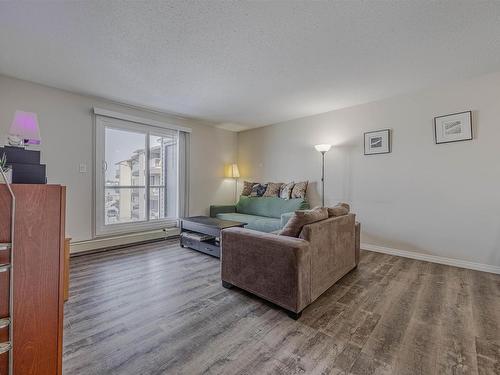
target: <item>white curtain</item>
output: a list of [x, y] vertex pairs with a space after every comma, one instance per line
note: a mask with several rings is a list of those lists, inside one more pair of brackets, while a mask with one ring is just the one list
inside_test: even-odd
[[179, 190], [178, 188], [179, 196], [179, 213], [179, 218], [189, 217], [189, 189], [190, 185], [189, 181], [190, 145], [190, 133], [182, 131], [179, 131], [179, 179], [178, 177], [179, 185]]

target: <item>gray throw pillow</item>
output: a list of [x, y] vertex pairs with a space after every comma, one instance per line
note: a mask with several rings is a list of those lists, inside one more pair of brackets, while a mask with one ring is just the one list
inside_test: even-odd
[[346, 203], [339, 203], [333, 207], [328, 207], [328, 216], [331, 217], [336, 217], [346, 215], [350, 212], [350, 206]]
[[243, 189], [241, 195], [244, 196], [248, 196], [251, 194], [252, 190], [252, 188], [255, 183], [246, 181], [244, 181]]
[[308, 224], [323, 220], [328, 218], [328, 212], [327, 208], [323, 207], [317, 207], [310, 210], [300, 210], [295, 212], [279, 234], [285, 236], [298, 237], [303, 227]]
[[267, 188], [267, 184], [259, 184], [257, 183], [253, 185], [250, 195], [252, 197], [262, 197], [264, 194]]
[[295, 184], [293, 187], [291, 194], [291, 198], [305, 198], [307, 188], [308, 184], [308, 181], [304, 181], [304, 182], [295, 183]]
[[282, 187], [283, 183], [274, 183], [270, 182], [267, 184], [267, 188], [263, 196], [266, 197], [278, 197], [280, 193], [281, 185]]
[[290, 182], [281, 186], [280, 191], [280, 195], [279, 193], [280, 198], [285, 199], [290, 199], [294, 184], [295, 184], [294, 182]]

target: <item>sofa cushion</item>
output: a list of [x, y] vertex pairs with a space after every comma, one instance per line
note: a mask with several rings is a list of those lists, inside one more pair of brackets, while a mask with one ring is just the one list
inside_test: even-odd
[[281, 216], [281, 228], [285, 227], [288, 222], [290, 219], [294, 214], [294, 212], [286, 212], [288, 213], [283, 213]]
[[336, 217], [346, 215], [350, 212], [350, 206], [346, 203], [339, 203], [333, 207], [328, 207], [328, 216], [331, 217]]
[[216, 217], [220, 219], [226, 220], [230, 220], [249, 223], [244, 228], [256, 230], [262, 232], [271, 232], [275, 231], [280, 230], [281, 226], [281, 220], [274, 218], [260, 216], [235, 213], [219, 213]]
[[293, 182], [289, 182], [291, 183], [284, 184], [281, 186], [280, 191], [279, 197], [283, 199], [290, 199], [294, 184], [296, 184]]
[[323, 220], [328, 218], [328, 212], [327, 208], [323, 207], [319, 207], [309, 210], [300, 210], [295, 212], [281, 231], [280, 234], [281, 235], [293, 237], [298, 237], [303, 227], [308, 224]]
[[243, 189], [241, 195], [244, 196], [248, 196], [251, 194], [253, 185], [255, 184], [254, 182], [244, 181], [243, 185]]
[[281, 186], [284, 184], [282, 183], [276, 183], [270, 182], [267, 184], [267, 188], [263, 196], [266, 197], [279, 197]]
[[296, 183], [293, 187], [291, 194], [291, 198], [305, 198], [307, 188], [308, 184], [308, 181], [304, 181], [302, 182]]
[[234, 205], [211, 205], [210, 208], [210, 217], [214, 218], [217, 214], [222, 213], [232, 213], [236, 212], [236, 206]]
[[277, 197], [249, 197], [241, 196], [236, 206], [236, 212], [243, 214], [262, 216], [280, 219], [283, 213], [306, 209], [309, 207], [307, 202], [301, 198], [285, 200]]
[[250, 195], [252, 197], [262, 197], [264, 194], [267, 188], [267, 186], [268, 185], [264, 184], [257, 183], [253, 185]]

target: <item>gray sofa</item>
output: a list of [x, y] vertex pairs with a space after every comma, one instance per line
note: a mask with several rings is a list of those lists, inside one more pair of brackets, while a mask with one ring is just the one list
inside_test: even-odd
[[242, 228], [232, 228], [222, 231], [221, 275], [223, 286], [230, 288], [234, 285], [272, 302], [286, 309], [291, 317], [297, 320], [304, 308], [310, 304], [337, 281], [358, 265], [359, 259], [359, 224], [355, 224], [355, 214], [350, 213], [342, 216], [333, 217], [305, 225], [297, 238], [284, 236]]

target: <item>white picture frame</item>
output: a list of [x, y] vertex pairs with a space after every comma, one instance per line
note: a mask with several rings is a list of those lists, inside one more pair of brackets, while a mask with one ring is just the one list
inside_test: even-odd
[[434, 117], [435, 144], [439, 144], [465, 141], [473, 140], [472, 117], [472, 111], [466, 111], [447, 115]]
[[380, 130], [374, 131], [364, 133], [364, 155], [386, 154], [391, 152], [391, 133], [390, 129], [384, 129]]

